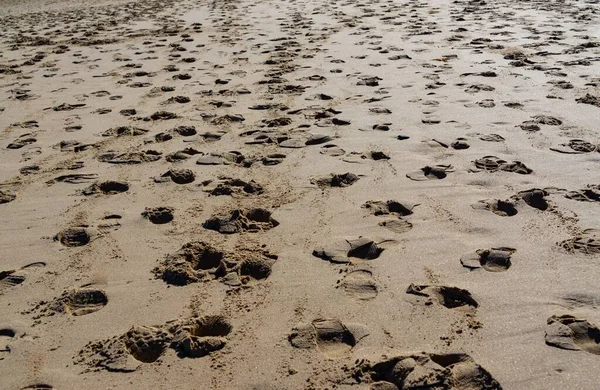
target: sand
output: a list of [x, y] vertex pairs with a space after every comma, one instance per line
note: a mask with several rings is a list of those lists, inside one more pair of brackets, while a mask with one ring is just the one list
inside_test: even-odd
[[600, 294], [598, 290], [600, 251], [600, 6], [597, 1], [244, 1], [65, 1], [1, 0], [0, 17], [0, 389], [318, 389], [595, 389], [600, 381]]

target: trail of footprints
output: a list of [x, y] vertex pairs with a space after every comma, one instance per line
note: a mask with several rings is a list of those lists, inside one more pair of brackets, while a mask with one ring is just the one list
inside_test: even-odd
[[[76, 158], [78, 162], [52, 168], [33, 156], [55, 154], [35, 147], [38, 140], [49, 135], [42, 113], [33, 120], [11, 124], [2, 139], [3, 147], [26, 164], [20, 170], [20, 179], [0, 184], [0, 208], [19, 201], [20, 194], [37, 176], [50, 185], [81, 185], [73, 192], [85, 198], [110, 196], [117, 198], [140, 188], [141, 184], [106, 176], [92, 162], [133, 166], [167, 161], [171, 168], [145, 180], [162, 186], [177, 185], [198, 188], [208, 196], [230, 196], [229, 209], [200, 223], [204, 229], [225, 235], [261, 234], [291, 221], [278, 221], [268, 199], [269, 183], [259, 183], [241, 169], [268, 170], [307, 148], [318, 148], [324, 159], [337, 158], [349, 164], [348, 171], [307, 178], [305, 182], [322, 191], [348, 191], [365, 176], [351, 172], [353, 163], [380, 164], [394, 156], [380, 150], [345, 151], [344, 132], [363, 131], [365, 137], [384, 135], [392, 142], [411, 142], [418, 134], [403, 135], [401, 124], [379, 119], [391, 114], [388, 80], [380, 67], [392, 61], [401, 70], [419, 67], [425, 82], [422, 97], [410, 103], [422, 107], [422, 126], [439, 126], [437, 91], [458, 87], [465, 91], [465, 106], [474, 110], [495, 110], [500, 105], [517, 110], [524, 105], [519, 102], [499, 102], [489, 98], [497, 87], [494, 61], [488, 63], [489, 69], [460, 75], [462, 82], [450, 85], [456, 53], [431, 60], [426, 43], [421, 51], [385, 45], [377, 27], [393, 28], [408, 43], [438, 37], [448, 50], [458, 47], [476, 53], [492, 50], [503, 65], [522, 72], [541, 72], [557, 78], [567, 77], [566, 67], [589, 66], [599, 58], [588, 56], [600, 43], [589, 36], [581, 36], [579, 45], [562, 49], [574, 59], [550, 61], [555, 52], [538, 52], [568, 32], [541, 30], [524, 16], [525, 28], [537, 36], [530, 45], [514, 50], [488, 38], [470, 39], [465, 15], [478, 15], [482, 23], [502, 21], [502, 9], [482, 1], [457, 1], [450, 8], [452, 23], [445, 27], [433, 17], [440, 9], [423, 1], [359, 3], [334, 1], [330, 8], [316, 2], [282, 2], [282, 14], [264, 34], [251, 36], [260, 24], [244, 14], [256, 12], [249, 3], [225, 2], [201, 9], [212, 34], [206, 35], [203, 23], [190, 23], [182, 14], [200, 5], [190, 1], [159, 0], [145, 3], [126, 3], [113, 13], [111, 7], [80, 8], [64, 13], [30, 13], [19, 17], [3, 16], [2, 46], [15, 54], [0, 56], [0, 73], [3, 87], [11, 102], [34, 107], [42, 96], [36, 85], [40, 76], [84, 84], [102, 78], [104, 90], [69, 97], [68, 89], [57, 91], [55, 97], [65, 101], [42, 109], [54, 118], [64, 118], [65, 137], [74, 137], [88, 126], [76, 113], [85, 111], [100, 115], [118, 114], [102, 107], [122, 97], [116, 92], [154, 101], [155, 111], [142, 113], [136, 106], [118, 111], [122, 125], [99, 130], [93, 141], [85, 137], [62, 140], [54, 150]], [[133, 325], [129, 331], [105, 340], [92, 341], [75, 354], [75, 361], [88, 369], [128, 372], [154, 362], [171, 349], [180, 357], [202, 358], [225, 347], [236, 324], [223, 316], [194, 316], [156, 325]], [[213, 280], [234, 288], [261, 283], [277, 270], [278, 256], [261, 245], [244, 244], [232, 252], [203, 237], [162, 258], [150, 273], [170, 285], [182, 286]], [[372, 389], [437, 388], [501, 389], [501, 385], [468, 355], [430, 352], [400, 355], [373, 362], [359, 360], [348, 379], [370, 382]], [[398, 241], [363, 237], [331, 239], [313, 250], [311, 259], [321, 259], [342, 270], [337, 285], [351, 299], [367, 305], [376, 300], [381, 288], [377, 264], [382, 254], [398, 246]], [[376, 325], [347, 324], [336, 318], [319, 318], [294, 326], [288, 336], [290, 348], [317, 350], [329, 359], [346, 359]], [[600, 201], [599, 184], [592, 183], [581, 189], [522, 189], [509, 199], [482, 199], [471, 208], [510, 218], [527, 206], [549, 213], [556, 208], [549, 198], [560, 195], [578, 202]], [[534, 175], [539, 168], [517, 160], [490, 155], [481, 157], [458, 167], [435, 160], [418, 170], [404, 173], [412, 181], [440, 181], [459, 171], [481, 176], [488, 174]], [[544, 341], [550, 346], [600, 355], [600, 330], [588, 321], [567, 314], [549, 317]], [[62, 294], [31, 309], [36, 318], [58, 315], [87, 316], [111, 304], [109, 294], [98, 288], [69, 286]], [[476, 313], [478, 295], [456, 286], [414, 283], [406, 288], [407, 299], [413, 304]], [[399, 236], [414, 227], [411, 218], [425, 206], [400, 200], [366, 200], [362, 207], [372, 223]], [[361, 55], [352, 59], [371, 61], [372, 74], [351, 73], [350, 57], [323, 56], [332, 65], [307, 76], [303, 61], [322, 54], [323, 47], [344, 28], [357, 37]], [[472, 272], [518, 272], [518, 248], [492, 247], [474, 250], [455, 261]], [[585, 75], [576, 90], [570, 81], [552, 78], [545, 87], [554, 98], [600, 107], [597, 78]], [[322, 92], [329, 78], [363, 88], [363, 94], [346, 98], [374, 119], [371, 127], [358, 129], [339, 107], [340, 98]], [[511, 142], [498, 134], [468, 133], [457, 139], [423, 141], [428, 145], [457, 155], [481, 142], [507, 144]], [[53, 236], [57, 244], [73, 250], [103, 239], [100, 226], [66, 226]], [[587, 229], [556, 244], [569, 252], [600, 254], [600, 230]], [[16, 270], [0, 271], [0, 294], [25, 286], [46, 263], [37, 262]], [[147, 205], [138, 212], [152, 224], [171, 224], [183, 212], [167, 205]], [[540, 114], [513, 126], [531, 134], [541, 134], [563, 125], [563, 119]], [[592, 3], [585, 9], [536, 1], [536, 8], [591, 22], [596, 19]], [[599, 152], [599, 141], [573, 138], [549, 149], [562, 154], [590, 154]], [[237, 177], [219, 175], [199, 182], [200, 167], [221, 166], [237, 170]], [[13, 330], [0, 329], [0, 359], [9, 358]], [[93, 68], [101, 53], [115, 63], [111, 73], [96, 73]], [[244, 67], [251, 62], [261, 65], [256, 84], [248, 84]], [[86, 66], [91, 72], [63, 75], [59, 67], [68, 59], [82, 71]], [[218, 143], [224, 137], [240, 139], [240, 150], [223, 150]], [[146, 40], [133, 52], [124, 52], [123, 44], [140, 35]], [[226, 62], [201, 54], [204, 48], [221, 49]], [[493, 27], [498, 35], [512, 36], [512, 23]], [[332, 24], [320, 24], [307, 11], [330, 16]], [[56, 20], [42, 29], [43, 37], [32, 28], [40, 20]], [[133, 29], [131, 21], [150, 20], [150, 29]], [[263, 207], [238, 206], [245, 200], [266, 200]], [[502, 2], [526, 13], [530, 8], [524, 3]], [[184, 12], [172, 14], [155, 11], [181, 6]], [[99, 28], [95, 20], [111, 19], [111, 26]], [[42, 383], [25, 388], [53, 388]], [[201, 125], [190, 124], [199, 114]], [[245, 116], [262, 119], [247, 123]], [[361, 17], [348, 11], [360, 8]], [[196, 167], [184, 163], [194, 158]]]

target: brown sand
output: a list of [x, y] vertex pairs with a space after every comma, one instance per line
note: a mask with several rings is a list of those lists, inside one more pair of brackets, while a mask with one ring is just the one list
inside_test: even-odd
[[128, 2], [118, 0], [84, 1], [0, 0], [0, 389], [386, 389], [419, 388], [492, 389], [597, 389], [600, 382], [600, 302], [599, 281], [600, 229], [600, 7], [597, 1], [225, 1], [155, 0]]

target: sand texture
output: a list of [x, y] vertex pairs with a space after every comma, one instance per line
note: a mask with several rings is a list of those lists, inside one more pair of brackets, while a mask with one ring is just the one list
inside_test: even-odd
[[600, 389], [600, 3], [596, 0], [427, 0], [280, 0], [249, 1], [145, 0], [0, 0], [0, 390], [44, 389], [387, 390]]

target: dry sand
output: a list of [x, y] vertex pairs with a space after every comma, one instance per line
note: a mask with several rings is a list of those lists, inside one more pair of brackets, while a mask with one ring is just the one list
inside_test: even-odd
[[600, 389], [600, 291], [600, 208], [600, 6], [597, 1], [313, 1], [73, 1], [1, 0], [0, 13], [0, 389], [573, 389]]

